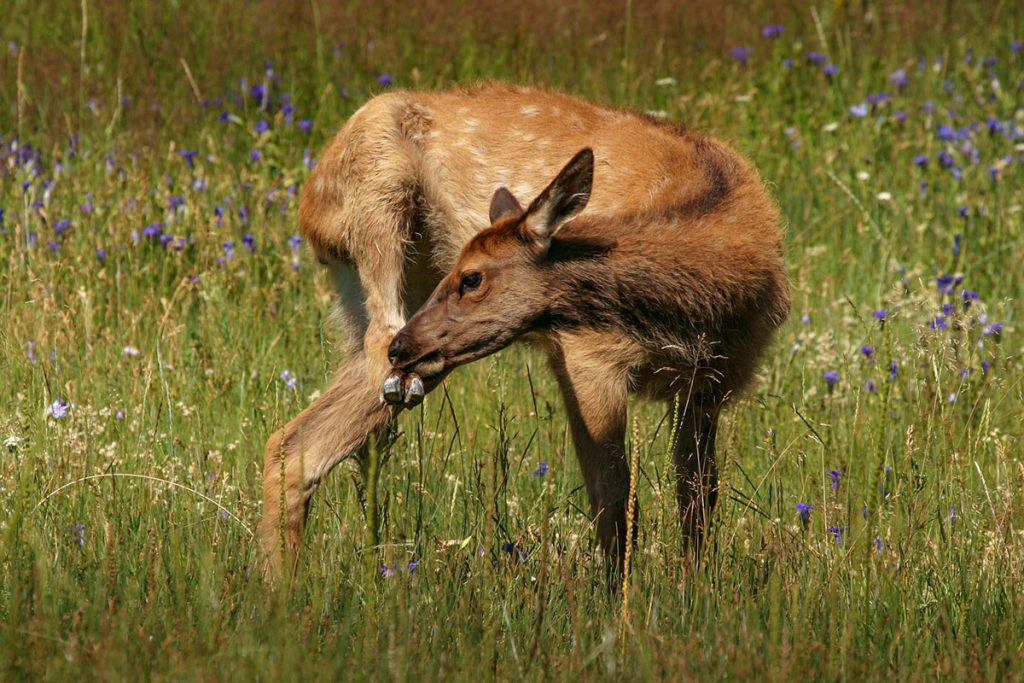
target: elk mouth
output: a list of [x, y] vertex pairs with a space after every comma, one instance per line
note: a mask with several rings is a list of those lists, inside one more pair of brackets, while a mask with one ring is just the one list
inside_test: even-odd
[[425, 382], [429, 383], [434, 380], [441, 378], [445, 373], [447, 364], [439, 351], [431, 351], [410, 362], [405, 363], [395, 366], [395, 369], [405, 374], [413, 374], [417, 375]]

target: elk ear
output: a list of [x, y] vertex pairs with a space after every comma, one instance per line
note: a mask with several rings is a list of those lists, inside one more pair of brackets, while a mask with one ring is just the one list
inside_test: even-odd
[[592, 187], [594, 158], [591, 148], [584, 148], [569, 162], [548, 186], [530, 205], [526, 211], [526, 225], [544, 246], [548, 246], [552, 237], [562, 225], [584, 209], [589, 199]]
[[489, 215], [490, 221], [492, 225], [502, 218], [521, 215], [523, 210], [521, 206], [517, 200], [508, 189], [504, 187], [500, 187], [495, 193], [492, 198]]

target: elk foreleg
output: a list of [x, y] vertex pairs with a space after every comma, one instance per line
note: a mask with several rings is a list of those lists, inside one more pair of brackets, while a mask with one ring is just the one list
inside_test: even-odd
[[585, 337], [563, 335], [551, 346], [550, 359], [562, 390], [574, 444], [584, 479], [599, 542], [609, 561], [622, 568], [626, 549], [626, 514], [629, 492], [630, 475], [625, 449], [628, 394], [628, 369], [611, 361], [614, 354]]

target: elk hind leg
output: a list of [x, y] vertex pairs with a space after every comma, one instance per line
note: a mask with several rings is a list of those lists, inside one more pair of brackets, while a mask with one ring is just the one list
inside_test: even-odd
[[677, 499], [684, 540], [690, 549], [698, 556], [711, 527], [712, 514], [718, 497], [718, 485], [715, 446], [720, 405], [716, 403], [704, 403], [692, 399], [682, 401], [679, 408], [673, 451], [677, 480]]
[[311, 496], [322, 479], [338, 464], [365, 446], [370, 438], [378, 438], [385, 433], [392, 419], [392, 410], [379, 400], [379, 389], [371, 384], [368, 378], [365, 355], [361, 351], [351, 357], [339, 370], [330, 387], [308, 407], [270, 437], [266, 446], [263, 495], [264, 511], [261, 527], [261, 533], [271, 573], [280, 571], [287, 556], [293, 563], [297, 557]]

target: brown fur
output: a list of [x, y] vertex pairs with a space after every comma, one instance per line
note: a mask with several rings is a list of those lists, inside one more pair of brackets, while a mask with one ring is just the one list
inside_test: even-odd
[[[446, 93], [393, 93], [372, 99], [347, 122], [323, 155], [303, 191], [299, 219], [303, 234], [330, 269], [351, 340], [363, 337], [327, 392], [270, 439], [266, 453], [263, 539], [272, 558], [280, 559], [282, 537], [290, 552], [297, 551], [310, 494], [321, 477], [387, 425], [392, 415], [379, 401], [381, 383], [392, 371], [388, 347], [399, 341], [395, 368], [406, 376], [421, 375], [429, 390], [457, 365], [492, 352], [525, 334], [543, 338], [562, 389], [600, 540], [610, 556], [621, 557], [629, 476], [624, 454], [626, 396], [632, 391], [660, 399], [685, 398], [676, 444], [681, 520], [695, 542], [706, 527], [715, 492], [713, 444], [720, 405], [750, 382], [760, 355], [789, 308], [776, 211], [755, 172], [740, 156], [719, 141], [635, 113], [602, 107], [557, 92], [490, 85]], [[453, 304], [463, 274], [474, 268], [486, 271], [486, 286], [458, 300], [473, 301], [472, 312]], [[494, 197], [498, 219], [488, 231], [490, 198], [504, 185], [519, 199], [538, 198], [526, 212], [513, 212], [508, 196]], [[561, 186], [547, 182], [583, 147], [593, 147], [596, 163], [564, 169]], [[404, 330], [407, 311], [427, 301]], [[552, 234], [537, 238], [550, 222]]]

